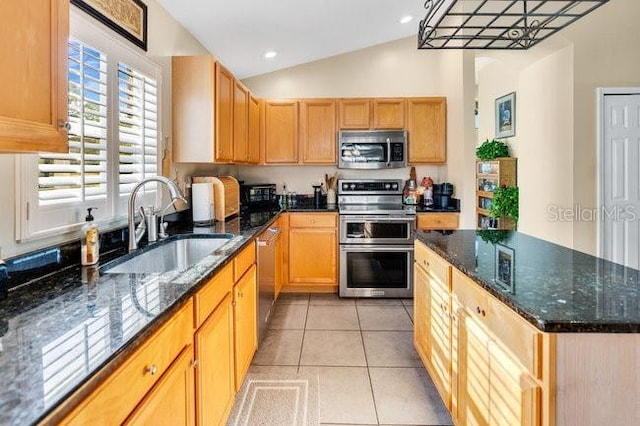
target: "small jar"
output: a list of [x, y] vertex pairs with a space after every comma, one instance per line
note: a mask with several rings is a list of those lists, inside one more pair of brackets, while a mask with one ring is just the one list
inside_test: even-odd
[[405, 186], [403, 192], [403, 203], [409, 205], [416, 205], [418, 202], [417, 185], [415, 180], [410, 179], [406, 181]]

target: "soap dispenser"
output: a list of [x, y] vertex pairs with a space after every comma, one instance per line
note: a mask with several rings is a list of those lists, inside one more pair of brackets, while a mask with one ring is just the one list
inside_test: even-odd
[[88, 215], [85, 218], [86, 221], [81, 230], [81, 265], [93, 265], [97, 263], [99, 258], [99, 234], [97, 225], [94, 222], [94, 218], [90, 212], [96, 208], [87, 208]]

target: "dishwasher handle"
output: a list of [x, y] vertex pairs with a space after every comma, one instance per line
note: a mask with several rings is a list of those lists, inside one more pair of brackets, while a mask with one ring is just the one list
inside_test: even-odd
[[280, 234], [282, 229], [275, 227], [270, 227], [259, 236], [257, 240], [257, 243], [259, 247], [269, 246], [274, 243]]

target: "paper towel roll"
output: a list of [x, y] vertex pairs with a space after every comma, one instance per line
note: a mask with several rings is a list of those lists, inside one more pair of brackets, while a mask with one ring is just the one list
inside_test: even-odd
[[213, 183], [192, 183], [192, 204], [193, 222], [200, 224], [209, 224], [214, 222], [214, 217]]

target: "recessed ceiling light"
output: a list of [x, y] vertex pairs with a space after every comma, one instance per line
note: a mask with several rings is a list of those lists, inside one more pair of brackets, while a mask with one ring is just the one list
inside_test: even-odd
[[404, 16], [400, 21], [401, 24], [405, 24], [413, 20], [413, 17], [411, 16]]
[[276, 57], [277, 56], [277, 52], [272, 50], [273, 51], [268, 51], [264, 54], [264, 58], [267, 59], [271, 59]]

